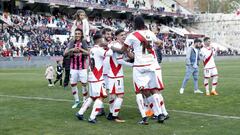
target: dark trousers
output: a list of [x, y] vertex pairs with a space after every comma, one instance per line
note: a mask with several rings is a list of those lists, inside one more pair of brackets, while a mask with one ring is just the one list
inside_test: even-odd
[[55, 81], [54, 82], [55, 85], [59, 80], [60, 82], [60, 86], [62, 86], [62, 74], [58, 75], [57, 76]]
[[160, 48], [156, 48], [158, 49], [155, 49], [157, 57], [158, 63], [161, 63], [162, 61], [162, 53]]
[[70, 77], [70, 69], [65, 69], [65, 73], [64, 82], [64, 87], [68, 86]]
[[53, 84], [52, 83], [51, 79], [48, 79], [49, 84]]

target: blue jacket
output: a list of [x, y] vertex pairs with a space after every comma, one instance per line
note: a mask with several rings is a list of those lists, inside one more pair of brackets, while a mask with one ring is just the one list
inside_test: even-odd
[[[193, 66], [195, 62], [196, 58], [196, 53], [193, 47], [192, 46], [187, 48], [186, 59], [186, 65], [192, 65]], [[199, 53], [199, 49], [195, 49], [198, 51], [197, 61], [197, 65], [199, 65], [200, 57]]]

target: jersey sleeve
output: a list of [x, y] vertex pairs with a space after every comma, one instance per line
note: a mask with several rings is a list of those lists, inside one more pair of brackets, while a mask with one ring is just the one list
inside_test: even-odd
[[200, 57], [203, 59], [206, 57], [205, 48], [202, 48], [200, 51]]
[[106, 51], [104, 55], [104, 57], [108, 56], [112, 56], [113, 55], [113, 51], [110, 49]]
[[67, 46], [68, 49], [74, 48], [74, 41], [70, 41]]
[[128, 35], [124, 42], [125, 45], [129, 47], [131, 47], [132, 46], [134, 41], [133, 40], [133, 35], [131, 34], [129, 35]]
[[159, 41], [158, 40], [158, 39], [155, 34], [151, 31], [149, 31], [149, 34], [153, 42]]
[[99, 48], [99, 54], [101, 57], [112, 56], [113, 55], [113, 51], [111, 49], [105, 50], [103, 48]]
[[121, 59], [117, 59], [117, 60], [119, 64], [132, 67], [133, 65], [133, 63], [127, 62], [122, 58]]

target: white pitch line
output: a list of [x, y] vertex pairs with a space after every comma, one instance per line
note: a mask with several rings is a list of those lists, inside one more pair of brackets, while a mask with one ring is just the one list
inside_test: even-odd
[[49, 98], [41, 97], [32, 97], [20, 96], [6, 95], [0, 95], [0, 97], [16, 98], [23, 99], [38, 100], [43, 100], [52, 101], [67, 102], [71, 102], [74, 100], [62, 99]]
[[[198, 115], [212, 117], [216, 117], [229, 119], [233, 119], [240, 120], [240, 117], [236, 116], [232, 116], [220, 115], [214, 114], [204, 113], [194, 112], [188, 111], [174, 110], [170, 110], [172, 109], [168, 110], [168, 111], [180, 113], [195, 115]], [[50, 98], [40, 97], [31, 97], [21, 96], [5, 95], [0, 95], [0, 97], [15, 98], [22, 99], [37, 100], [55, 101], [60, 102], [73, 102], [73, 100], [63, 99]], [[137, 110], [137, 107], [129, 105], [122, 105], [129, 108], [136, 108]]]
[[224, 115], [210, 114], [206, 113], [192, 112], [187, 111], [173, 110], [168, 110], [170, 111], [180, 113], [190, 114], [195, 115], [199, 115], [213, 117], [217, 117], [231, 119], [239, 119], [240, 121], [240, 117], [236, 116], [228, 116]]

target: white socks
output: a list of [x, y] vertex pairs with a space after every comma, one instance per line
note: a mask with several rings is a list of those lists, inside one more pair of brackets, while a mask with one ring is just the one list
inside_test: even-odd
[[109, 96], [109, 109], [110, 113], [113, 113], [113, 108], [116, 96], [111, 94]]
[[138, 105], [139, 110], [141, 114], [142, 118], [145, 117], [146, 117], [145, 111], [146, 113], [145, 109], [144, 102], [142, 94], [137, 94], [136, 97], [136, 101]]
[[206, 89], [206, 94], [209, 94], [209, 83], [208, 85], [209, 79], [206, 79], [205, 77], [204, 81], [205, 91]]
[[86, 86], [82, 86], [82, 90], [83, 98], [83, 102], [87, 99], [88, 91]]
[[215, 90], [216, 90], [216, 88], [218, 80], [218, 76], [214, 76], [212, 82], [212, 91]]
[[151, 105], [152, 103], [152, 109], [154, 113], [154, 115], [159, 116], [157, 115], [162, 114], [162, 113], [159, 103], [160, 105], [160, 100], [159, 95], [155, 93], [156, 94], [154, 94], [147, 98], [150, 103]]
[[168, 113], [165, 107], [165, 105], [163, 97], [161, 93], [159, 93], [160, 101], [160, 106], [162, 110], [162, 111], [165, 116], [169, 114]]
[[96, 99], [93, 105], [93, 107], [90, 117], [91, 120], [95, 119], [97, 114], [98, 114], [101, 109], [101, 108], [103, 104], [103, 103], [100, 99]]
[[93, 99], [89, 97], [90, 98], [87, 98], [80, 109], [78, 113], [81, 115], [83, 115], [85, 112], [90, 106], [93, 101]]
[[120, 110], [123, 100], [122, 98], [117, 97], [114, 102], [113, 109], [113, 113], [112, 111], [113, 116], [118, 116], [118, 114]]
[[79, 99], [78, 90], [77, 86], [72, 86], [72, 93], [74, 97], [75, 102], [79, 102]]

